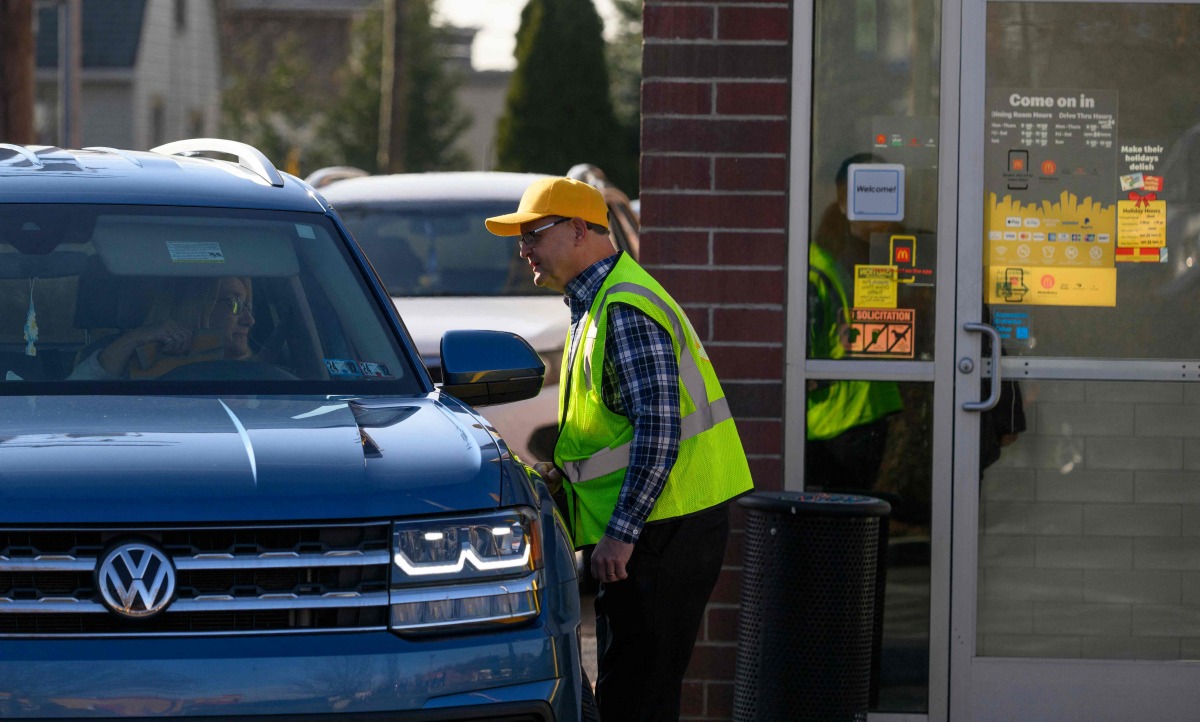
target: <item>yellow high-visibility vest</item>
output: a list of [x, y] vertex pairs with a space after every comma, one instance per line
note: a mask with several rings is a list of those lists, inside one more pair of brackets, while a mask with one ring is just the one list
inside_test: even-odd
[[[890, 381], [837, 380], [820, 384], [806, 394], [806, 419], [807, 439], [811, 441], [832, 439], [854, 427], [876, 421], [904, 408], [898, 385]], [[810, 245], [809, 266], [809, 359], [842, 359], [847, 353], [841, 341], [842, 327], [850, 323], [850, 307], [836, 260], [826, 251], [814, 243]]]
[[578, 330], [578, 347], [571, 357], [573, 339], [569, 332], [565, 352], [570, 360], [566, 382], [560, 385], [559, 411], [560, 433], [555, 450], [555, 463], [564, 470], [575, 545], [595, 544], [602, 537], [619, 498], [629, 460], [633, 426], [628, 417], [614, 413], [603, 403], [601, 391], [609, 303], [624, 303], [639, 309], [670, 333], [680, 372], [681, 432], [679, 456], [650, 515], [648, 522], [697, 513], [752, 490], [753, 484], [748, 462], [723, 392], [707, 354], [683, 311], [659, 284], [627, 254], [622, 254], [606, 279]]

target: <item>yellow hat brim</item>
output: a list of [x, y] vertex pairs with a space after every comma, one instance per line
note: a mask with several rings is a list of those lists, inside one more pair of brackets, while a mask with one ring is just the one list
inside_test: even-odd
[[545, 217], [546, 214], [527, 211], [517, 211], [517, 212], [485, 219], [485, 226], [489, 231], [498, 236], [521, 236], [521, 225]]

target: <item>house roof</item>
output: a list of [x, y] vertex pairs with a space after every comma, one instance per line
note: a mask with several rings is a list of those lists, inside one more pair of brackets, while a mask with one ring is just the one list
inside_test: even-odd
[[293, 15], [312, 14], [353, 16], [366, 11], [374, 4], [374, 0], [228, 0], [225, 7], [227, 12], [254, 12], [283, 13]]
[[[136, 62], [145, 12], [146, 0], [123, 0], [119, 3], [105, 0], [82, 0], [82, 67], [87, 68], [132, 68]], [[43, 7], [38, 11], [37, 52], [37, 67], [54, 67], [58, 66], [59, 38], [58, 11], [56, 7]]]

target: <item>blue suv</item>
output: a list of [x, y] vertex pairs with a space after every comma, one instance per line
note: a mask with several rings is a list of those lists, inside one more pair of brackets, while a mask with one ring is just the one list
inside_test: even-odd
[[541, 387], [545, 367], [527, 344], [509, 333], [458, 331], [442, 339], [443, 385], [435, 388], [377, 276], [330, 206], [306, 183], [277, 171], [259, 151], [232, 141], [196, 138], [138, 153], [95, 147], [79, 151], [0, 144], [0, 651], [0, 718], [218, 717], [224, 719], [575, 720], [592, 711], [591, 691], [580, 665], [580, 614], [574, 554], [547, 488], [470, 406], [531, 398]]

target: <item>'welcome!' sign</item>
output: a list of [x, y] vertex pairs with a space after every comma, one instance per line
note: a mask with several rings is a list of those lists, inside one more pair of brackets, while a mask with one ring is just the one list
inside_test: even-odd
[[850, 164], [848, 168], [848, 199], [847, 218], [853, 221], [901, 221], [904, 217], [904, 166], [899, 164]]

